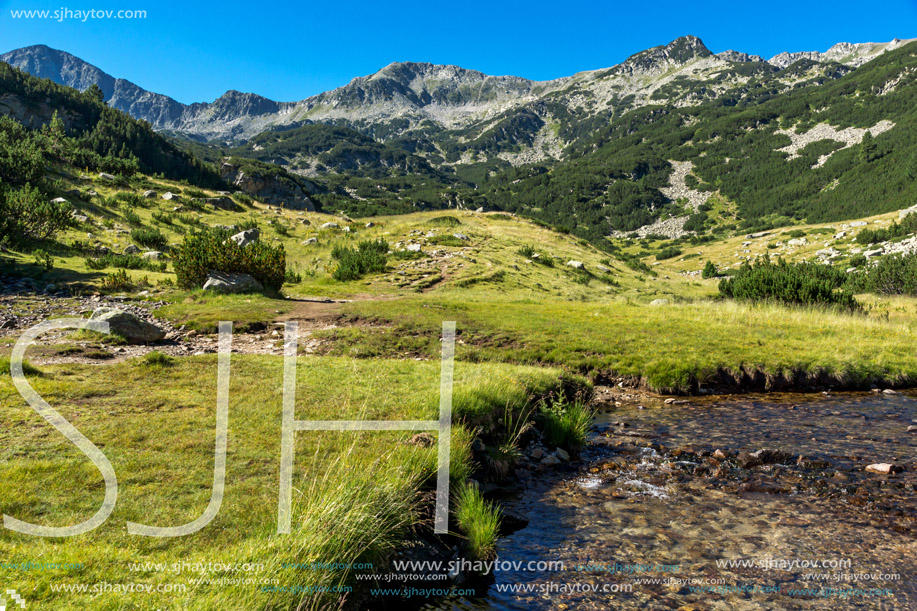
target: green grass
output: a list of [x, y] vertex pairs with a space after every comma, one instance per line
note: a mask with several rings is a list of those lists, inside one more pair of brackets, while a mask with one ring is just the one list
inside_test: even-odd
[[577, 452], [585, 445], [587, 433], [592, 424], [594, 414], [592, 408], [580, 401], [570, 402], [561, 397], [543, 401], [539, 408], [539, 415], [543, 422], [544, 439], [550, 445], [564, 448], [573, 452]]
[[[36, 367], [30, 364], [27, 360], [23, 359], [22, 364], [23, 373], [27, 376], [38, 376], [42, 375], [42, 371]], [[10, 362], [10, 356], [0, 356], [0, 375], [4, 376], [11, 375]]]
[[472, 295], [452, 291], [430, 296], [348, 304], [344, 310], [351, 316], [392, 322], [390, 326], [361, 327], [325, 333], [338, 342], [335, 352], [364, 356], [382, 356], [396, 353], [400, 342], [411, 341], [413, 351], [436, 354], [439, 320], [457, 320], [458, 335], [457, 358], [470, 361], [498, 361], [531, 364], [561, 365], [582, 372], [603, 372], [636, 377], [651, 387], [665, 392], [682, 392], [711, 379], [720, 369], [738, 374], [741, 369], [761, 371], [769, 375], [824, 372], [853, 387], [875, 378], [900, 381], [917, 379], [917, 360], [911, 348], [917, 337], [917, 319], [914, 315], [914, 300], [899, 300], [910, 314], [888, 318], [889, 306], [867, 305], [874, 312], [869, 315], [840, 313], [814, 309], [708, 301], [654, 307], [623, 301], [607, 303], [578, 303], [569, 301], [521, 299], [495, 292]]
[[500, 525], [500, 510], [491, 503], [485, 500], [476, 486], [466, 484], [458, 489], [454, 494], [455, 516], [459, 526], [465, 538], [465, 544], [470, 556], [476, 560], [486, 561], [496, 557], [496, 546]]
[[173, 302], [154, 311], [157, 317], [168, 320], [176, 326], [181, 325], [205, 333], [216, 333], [219, 321], [234, 321], [234, 330], [241, 331], [258, 324], [268, 324], [278, 316], [290, 311], [293, 307], [288, 300], [271, 298], [263, 295], [252, 294], [236, 295], [224, 295], [201, 291], [191, 291], [178, 298]]
[[[165, 540], [127, 535], [126, 521], [162, 526], [183, 524], [200, 516], [209, 501], [213, 474], [216, 355], [176, 359], [167, 367], [142, 365], [147, 359], [100, 365], [44, 366], [44, 375], [29, 379], [39, 394], [105, 452], [116, 472], [120, 489], [115, 512], [104, 525], [80, 537], [47, 540], [0, 530], [0, 557], [9, 562], [82, 563], [81, 571], [0, 571], [0, 581], [27, 594], [30, 606], [66, 611], [91, 608], [103, 611], [137, 608], [184, 609], [291, 609], [338, 603], [340, 594], [312, 597], [292, 593], [264, 592], [249, 585], [189, 585], [189, 573], [129, 571], [129, 562], [264, 563], [264, 571], [231, 576], [277, 580], [277, 585], [323, 586], [353, 582], [349, 572], [284, 569], [282, 562], [380, 562], [393, 547], [413, 536], [409, 528], [417, 520], [416, 489], [435, 485], [436, 447], [423, 448], [403, 443], [411, 432], [298, 432], [295, 441], [293, 534], [276, 535], [283, 364], [279, 357], [232, 355], [226, 490], [221, 512], [211, 524], [194, 535]], [[80, 522], [97, 511], [104, 488], [99, 474], [86, 458], [33, 411], [16, 392], [8, 376], [0, 377], [0, 489], [3, 513], [31, 522], [60, 526]], [[435, 419], [438, 413], [439, 361], [356, 360], [330, 357], [300, 357], [297, 375], [297, 419]], [[559, 370], [457, 362], [451, 480], [457, 489], [471, 473], [471, 421], [499, 417], [506, 405], [523, 406], [540, 393], [557, 392], [569, 381]], [[51, 583], [101, 583], [187, 584], [183, 594], [68, 595], [51, 592]], [[485, 554], [487, 526], [461, 514], [450, 530], [463, 532]]]

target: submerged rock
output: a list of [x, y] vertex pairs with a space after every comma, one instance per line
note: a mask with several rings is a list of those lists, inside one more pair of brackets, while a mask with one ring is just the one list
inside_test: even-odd
[[895, 474], [903, 472], [904, 468], [900, 465], [889, 463], [877, 463], [869, 465], [865, 468], [866, 472], [885, 474]]

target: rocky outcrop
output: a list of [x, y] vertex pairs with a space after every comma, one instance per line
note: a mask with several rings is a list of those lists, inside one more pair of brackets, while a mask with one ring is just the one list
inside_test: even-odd
[[896, 38], [887, 43], [852, 43], [842, 42], [836, 44], [823, 53], [815, 51], [799, 52], [784, 52], [777, 55], [768, 60], [770, 64], [782, 69], [802, 60], [807, 60], [819, 63], [836, 62], [849, 67], [857, 67], [873, 59], [883, 53], [897, 48], [914, 40], [915, 39], [903, 40]]
[[220, 171], [222, 178], [236, 187], [259, 201], [289, 209], [314, 211], [315, 207], [304, 186], [304, 182], [297, 181], [285, 173], [263, 169], [254, 164], [242, 166], [227, 159], [221, 166]]

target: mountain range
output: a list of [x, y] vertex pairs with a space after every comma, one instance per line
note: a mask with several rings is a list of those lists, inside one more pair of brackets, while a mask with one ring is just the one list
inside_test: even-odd
[[[665, 45], [637, 53], [619, 65], [548, 81], [534, 81], [514, 76], [493, 76], [455, 66], [408, 62], [390, 64], [374, 74], [353, 79], [348, 85], [295, 102], [279, 102], [251, 93], [230, 90], [211, 103], [183, 104], [163, 94], [150, 92], [128, 80], [115, 77], [69, 53], [38, 44], [1, 54], [0, 60], [33, 75], [81, 90], [97, 84], [110, 106], [150, 123], [156, 130], [177, 132], [198, 140], [244, 141], [266, 130], [295, 127], [309, 122], [338, 122], [381, 134], [381, 140], [391, 139], [427, 122], [439, 129], [452, 130], [478, 126], [479, 131], [508, 111], [531, 110], [545, 123], [564, 120], [552, 107], [561, 101], [567, 112], [594, 115], [619, 112], [656, 101], [666, 85], [688, 79], [695, 81], [709, 80], [740, 65], [745, 77], [725, 82], [717, 80], [717, 88], [736, 84], [754, 75], [775, 74], [801, 62], [807, 68], [778, 78], [787, 87], [804, 78], [815, 67], [834, 66], [838, 74], [846, 72], [887, 51], [910, 42], [896, 39], [887, 43], [838, 43], [825, 52], [780, 53], [769, 60], [735, 51], [713, 54], [695, 36], [685, 36]], [[547, 129], [541, 135], [547, 150], [556, 143]], [[688, 104], [697, 99], [697, 95], [674, 96], [677, 103]]]
[[[687, 236], [704, 241], [717, 232], [760, 231], [801, 221], [822, 222], [861, 217], [907, 207], [917, 199], [917, 44], [913, 39], [881, 43], [837, 44], [825, 52], [780, 53], [768, 60], [738, 51], [711, 52], [698, 37], [686, 36], [635, 54], [619, 65], [548, 81], [489, 75], [459, 67], [419, 63], [395, 63], [341, 87], [297, 102], [276, 102], [251, 93], [229, 91], [214, 102], [186, 105], [111, 76], [65, 52], [38, 45], [6, 53], [0, 59], [28, 73], [83, 91], [96, 84], [110, 107], [146, 121], [162, 135], [214, 168], [259, 162], [262, 175], [277, 165], [295, 175], [318, 207], [355, 216], [452, 207], [502, 209], [535, 218], [597, 244], [606, 245], [608, 236]], [[18, 106], [1, 90], [0, 111]]]

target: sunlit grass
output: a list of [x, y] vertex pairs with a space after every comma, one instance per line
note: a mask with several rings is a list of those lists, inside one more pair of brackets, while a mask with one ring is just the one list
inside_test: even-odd
[[[42, 539], [0, 530], [0, 558], [12, 563], [33, 561], [83, 563], [81, 571], [17, 571], [0, 569], [0, 581], [28, 594], [34, 608], [118, 610], [132, 608], [191, 609], [297, 609], [303, 594], [264, 592], [254, 585], [190, 585], [190, 573], [129, 571], [129, 563], [264, 562], [265, 571], [241, 576], [275, 579], [282, 585], [319, 586], [347, 582], [347, 573], [284, 569], [282, 562], [343, 562], [361, 557], [377, 563], [394, 545], [412, 535], [405, 529], [417, 520], [415, 490], [435, 486], [436, 446], [423, 448], [405, 443], [411, 432], [297, 432], [295, 443], [293, 534], [276, 535], [281, 428], [283, 364], [279, 357], [232, 355], [226, 490], [221, 512], [211, 524], [192, 536], [158, 539], [128, 535], [126, 521], [171, 527], [195, 520], [208, 504], [212, 487], [216, 392], [216, 355], [165, 360], [157, 356], [104, 366], [78, 365], [42, 366], [43, 375], [28, 378], [38, 392], [106, 454], [118, 475], [119, 495], [115, 511], [104, 525], [86, 535], [65, 539]], [[26, 521], [51, 525], [75, 524], [94, 514], [105, 490], [99, 473], [88, 460], [29, 407], [4, 375], [0, 380], [0, 511]], [[328, 357], [299, 357], [296, 419], [436, 420], [439, 408], [439, 361], [356, 360]], [[539, 393], [558, 391], [566, 379], [559, 370], [502, 365], [457, 363], [450, 480], [455, 488], [463, 485], [472, 472], [470, 447], [475, 433], [462, 423], [488, 417], [485, 410], [524, 405]], [[100, 583], [188, 584], [185, 594], [65, 595], [51, 592], [51, 583]], [[340, 594], [308, 598], [309, 605], [340, 601]]]

